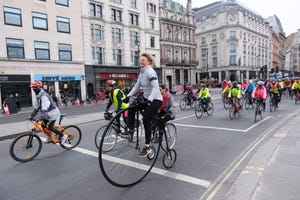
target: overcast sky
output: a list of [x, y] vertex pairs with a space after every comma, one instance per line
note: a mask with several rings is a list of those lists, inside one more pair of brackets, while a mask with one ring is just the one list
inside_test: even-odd
[[[292, 33], [297, 31], [300, 27], [300, 11], [299, 0], [239, 0], [239, 3], [240, 2], [260, 15], [264, 18], [275, 15], [278, 17], [281, 22], [283, 29], [287, 36]], [[220, 0], [192, 0], [192, 7], [201, 7], [214, 2], [218, 1]], [[187, 0], [173, 0], [179, 2], [183, 5], [186, 6], [186, 4]]]

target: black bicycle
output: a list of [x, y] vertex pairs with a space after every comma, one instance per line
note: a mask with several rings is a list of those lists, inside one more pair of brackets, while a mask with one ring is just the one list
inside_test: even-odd
[[270, 102], [269, 100], [270, 106], [270, 112], [272, 112], [277, 109], [278, 103], [278, 99], [277, 100], [277, 102], [275, 98], [278, 98], [277, 95], [279, 95], [274, 93], [275, 92], [270, 92]]
[[163, 139], [164, 137], [166, 150], [163, 156], [163, 166], [166, 168], [171, 168], [175, 164], [177, 156], [176, 151], [170, 148], [168, 137], [166, 131], [164, 120], [158, 116], [153, 120], [152, 135], [150, 146], [150, 152], [147, 156], [147, 158], [142, 158], [138, 156], [145, 143], [145, 137], [141, 137], [145, 134], [140, 132], [139, 124], [137, 124], [137, 128], [135, 128], [134, 133], [135, 140], [120, 140], [116, 142], [114, 147], [111, 151], [106, 151], [105, 146], [106, 137], [108, 137], [107, 133], [114, 124], [117, 118], [121, 116], [124, 112], [128, 112], [129, 118], [134, 116], [134, 121], [139, 121], [144, 107], [135, 99], [133, 104], [118, 113], [111, 120], [107, 125], [106, 129], [102, 135], [99, 147], [99, 163], [102, 173], [106, 180], [115, 186], [120, 187], [127, 187], [132, 186], [138, 183], [146, 177], [153, 167], [158, 157], [160, 148], [162, 148]]
[[254, 121], [257, 122], [259, 117], [260, 117], [261, 121], [263, 118], [264, 112], [264, 108], [263, 104], [264, 100], [262, 99], [256, 99], [256, 105], [255, 114]]
[[206, 114], [210, 116], [213, 114], [214, 108], [211, 98], [209, 100], [205, 105], [201, 99], [197, 99], [195, 105], [195, 115], [197, 118], [201, 118], [202, 117], [204, 112], [208, 113]]

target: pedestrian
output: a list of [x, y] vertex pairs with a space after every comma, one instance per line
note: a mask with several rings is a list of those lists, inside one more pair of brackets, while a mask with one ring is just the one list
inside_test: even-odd
[[17, 113], [17, 105], [14, 98], [13, 94], [10, 94], [9, 97], [8, 97], [6, 102], [10, 113], [12, 114]]
[[14, 97], [17, 107], [17, 112], [20, 112], [21, 110], [21, 105], [20, 101], [21, 101], [19, 94], [16, 92]]

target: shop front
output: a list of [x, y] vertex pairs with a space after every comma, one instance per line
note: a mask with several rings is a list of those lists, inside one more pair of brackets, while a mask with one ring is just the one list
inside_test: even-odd
[[31, 104], [31, 92], [29, 87], [30, 83], [30, 75], [0, 75], [0, 105], [2, 106], [4, 100], [10, 95], [16, 96], [14, 95], [17, 93], [19, 94], [21, 107], [28, 106], [32, 105]]
[[34, 78], [37, 81], [42, 81], [43, 83], [43, 89], [49, 93], [50, 95], [55, 96], [59, 98], [62, 98], [67, 97], [76, 99], [77, 98], [82, 99], [81, 92], [81, 75], [35, 75]]

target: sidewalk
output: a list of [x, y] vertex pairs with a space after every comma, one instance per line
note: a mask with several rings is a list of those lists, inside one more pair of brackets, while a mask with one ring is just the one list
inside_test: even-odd
[[266, 139], [250, 160], [245, 168], [238, 177], [227, 194], [225, 199], [228, 200], [293, 200], [300, 199], [300, 192], [299, 188], [300, 182], [300, 136], [299, 109], [297, 109], [296, 113], [277, 128], [275, 134], [271, 135], [271, 137]]

